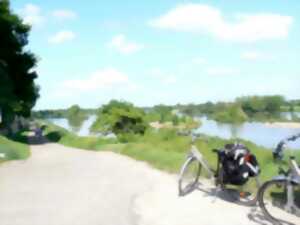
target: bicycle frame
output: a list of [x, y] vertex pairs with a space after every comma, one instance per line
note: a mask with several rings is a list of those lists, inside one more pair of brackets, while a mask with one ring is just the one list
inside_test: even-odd
[[290, 162], [291, 162], [291, 169], [292, 177], [292, 181], [300, 185], [300, 169], [298, 165], [297, 164], [296, 160], [293, 157]]
[[300, 185], [300, 169], [298, 165], [297, 164], [296, 160], [292, 158], [291, 160], [290, 158], [290, 170], [288, 175], [280, 175], [273, 177], [272, 181], [273, 180], [276, 180], [281, 181], [286, 180], [293, 183]]
[[288, 174], [289, 175], [280, 175], [273, 178], [273, 180], [283, 181], [286, 182], [287, 194], [287, 202], [284, 208], [286, 212], [293, 212], [295, 209], [300, 215], [300, 211], [296, 205], [294, 201], [295, 201], [293, 187], [296, 183], [296, 185], [300, 185], [300, 169], [296, 161], [292, 156], [290, 159], [290, 170]]
[[208, 173], [208, 174], [210, 178], [214, 178], [214, 173], [213, 171], [208, 164], [201, 153], [198, 149], [195, 144], [192, 144], [190, 151], [188, 155], [188, 157], [193, 157], [199, 161], [199, 162], [204, 168]]

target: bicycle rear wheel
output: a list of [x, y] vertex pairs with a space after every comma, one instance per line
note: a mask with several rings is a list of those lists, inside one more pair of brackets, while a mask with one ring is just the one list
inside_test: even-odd
[[257, 200], [258, 192], [260, 186], [260, 182], [259, 177], [254, 177], [256, 178], [250, 178], [245, 185], [243, 185], [239, 191], [238, 202], [240, 205], [249, 206], [254, 206], [257, 204]]
[[241, 185], [234, 185], [227, 182], [226, 181], [226, 177], [224, 181], [224, 171], [222, 167], [221, 167], [218, 174], [218, 177], [216, 185], [221, 185], [221, 188], [226, 195], [224, 196], [228, 202], [229, 201], [230, 201], [240, 205], [247, 206], [255, 206], [257, 203], [257, 199], [258, 191], [260, 186], [260, 182], [259, 177], [250, 178], [245, 184]]
[[183, 196], [188, 194], [195, 190], [197, 188], [200, 174], [202, 169], [202, 167], [200, 163], [197, 159], [193, 157], [189, 157], [185, 162], [182, 167], [180, 172], [178, 185], [179, 191], [179, 196]]
[[287, 181], [283, 180], [272, 180], [263, 184], [259, 192], [258, 197], [259, 206], [266, 217], [270, 220], [274, 222], [278, 222], [283, 221], [291, 223], [299, 223], [300, 219], [300, 185], [292, 184], [293, 200], [292, 202], [288, 202], [288, 194]]

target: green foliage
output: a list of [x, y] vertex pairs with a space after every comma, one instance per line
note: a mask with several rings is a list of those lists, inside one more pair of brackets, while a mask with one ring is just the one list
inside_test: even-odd
[[[115, 151], [115, 152], [127, 155], [136, 159], [146, 161], [156, 168], [177, 173], [185, 159], [190, 147], [191, 141], [190, 137], [184, 136], [178, 136], [175, 129], [164, 129], [156, 130], [148, 128], [144, 135], [131, 134], [124, 139], [123, 144], [113, 139], [103, 139], [95, 137], [79, 137], [71, 133], [66, 130], [53, 125], [47, 124], [46, 134], [49, 139], [68, 146], [91, 150], [100, 150]], [[217, 149], [221, 148], [226, 144], [238, 141], [244, 144], [257, 156], [262, 172], [261, 176], [263, 181], [268, 179], [277, 174], [278, 170], [279, 164], [275, 163], [273, 160], [271, 150], [257, 145], [249, 141], [238, 139], [225, 139], [205, 135], [201, 135], [201, 137], [196, 141], [196, 145], [207, 161], [212, 168], [215, 168], [217, 160], [215, 153], [212, 152], [212, 149]], [[281, 165], [287, 165], [289, 151], [286, 151], [286, 157], [284, 162], [279, 165]], [[297, 151], [293, 153], [296, 154], [297, 160], [300, 161], [300, 152]]]
[[172, 122], [174, 126], [178, 126], [180, 122], [180, 120], [178, 116], [177, 115], [173, 115], [172, 120]]
[[113, 100], [99, 110], [98, 118], [92, 126], [91, 129], [92, 132], [100, 132], [107, 133], [112, 132], [118, 135], [129, 134], [144, 134], [145, 130], [147, 129], [147, 125], [144, 119], [145, 115], [144, 111], [136, 107], [132, 104], [127, 102]]
[[0, 50], [0, 107], [2, 111], [3, 121], [6, 126], [12, 121], [15, 115], [20, 115], [26, 117], [30, 116], [31, 110], [39, 96], [38, 93], [38, 88], [33, 81], [37, 78], [37, 74], [32, 69], [36, 66], [37, 60], [34, 54], [27, 50], [25, 48], [28, 43], [28, 38], [30, 27], [24, 24], [22, 20], [17, 15], [12, 13], [9, 7], [9, 1], [3, 0], [0, 3]]
[[285, 100], [283, 96], [276, 95], [274, 96], [251, 96], [239, 98], [237, 100], [241, 105], [243, 110], [248, 114], [252, 114], [266, 112], [272, 114], [276, 113], [281, 111], [281, 106], [285, 104]]
[[[69, 109], [58, 109], [54, 110], [45, 110], [33, 111], [32, 116], [33, 118], [40, 119], [58, 118], [67, 118], [69, 113]], [[97, 113], [99, 111], [96, 109], [86, 109], [80, 108], [80, 111], [86, 115], [92, 115]]]
[[148, 112], [146, 113], [145, 120], [146, 121], [149, 123], [154, 122], [158, 122], [162, 124], [165, 123], [171, 122], [173, 126], [178, 126], [183, 123], [186, 123], [187, 119], [187, 117], [185, 116], [178, 116], [174, 110], [174, 107], [163, 105], [157, 105], [147, 110]]
[[220, 122], [231, 123], [238, 123], [246, 121], [272, 121], [277, 120], [284, 121], [285, 119], [280, 114], [280, 112], [285, 111], [297, 111], [297, 104], [300, 103], [296, 100], [290, 101], [289, 102], [285, 101], [284, 97], [279, 95], [272, 96], [250, 96], [238, 98], [233, 102], [219, 102], [215, 103], [209, 102], [203, 104], [195, 105], [197, 104], [181, 105], [176, 106], [179, 111], [186, 115], [193, 116], [201, 116], [205, 115], [209, 118], [214, 119]]
[[148, 123], [152, 122], [161, 121], [161, 116], [158, 112], [154, 112], [152, 109], [150, 112], [146, 113], [145, 117], [145, 121], [149, 122]]
[[106, 139], [98, 137], [81, 137], [74, 134], [65, 129], [49, 123], [45, 122], [41, 122], [41, 124], [45, 125], [45, 128], [44, 133], [47, 139], [53, 142], [59, 143], [63, 145], [82, 149], [92, 150], [96, 150], [102, 146], [104, 145], [111, 144], [115, 144], [117, 140], [111, 139]]
[[0, 153], [4, 153], [6, 158], [0, 159], [0, 163], [2, 161], [12, 160], [25, 159], [29, 157], [30, 156], [30, 152], [29, 148], [27, 144], [23, 143], [24, 139], [22, 139], [22, 143], [17, 140], [12, 140], [2, 136], [0, 136]]
[[225, 123], [241, 123], [247, 121], [248, 117], [244, 112], [240, 106], [241, 105], [235, 104], [227, 104], [229, 105], [225, 105], [223, 109], [216, 112], [211, 116], [214, 120]]
[[162, 105], [158, 105], [149, 109], [145, 117], [145, 120], [148, 122], [158, 122], [163, 123], [168, 122], [172, 122], [175, 116], [172, 111], [174, 109], [170, 106]]
[[83, 123], [87, 118], [87, 114], [77, 105], [73, 105], [67, 110], [67, 114], [66, 114], [69, 124], [73, 131], [77, 132], [81, 127]]

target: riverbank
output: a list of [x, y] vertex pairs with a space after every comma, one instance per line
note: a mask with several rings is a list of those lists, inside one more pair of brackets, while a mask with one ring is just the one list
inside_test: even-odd
[[300, 130], [300, 123], [298, 122], [269, 122], [265, 123], [266, 126], [274, 128], [290, 128], [297, 129], [299, 128]]
[[200, 126], [201, 126], [201, 122], [198, 120], [190, 119], [190, 120], [184, 123], [180, 123], [177, 125], [175, 125], [171, 122], [166, 122], [162, 123], [158, 121], [152, 122], [149, 123], [150, 127], [157, 129], [172, 129], [187, 130], [194, 129]]
[[[85, 151], [56, 144], [48, 143], [30, 145], [33, 157], [23, 162], [6, 163], [0, 167], [1, 184], [0, 189], [0, 210], [1, 224], [10, 225], [52, 225], [56, 224], [63, 225], [80, 225], [84, 224], [93, 225], [103, 224], [108, 225], [120, 224], [125, 225], [180, 225], [184, 224], [195, 225], [218, 225], [225, 221], [231, 225], [255, 225], [259, 224], [271, 225], [259, 210], [238, 205], [222, 195], [214, 196], [213, 186], [201, 178], [201, 190], [196, 190], [186, 197], [178, 197], [177, 184], [178, 186], [177, 176], [159, 171], [152, 168], [147, 164], [112, 152], [97, 152]], [[279, 212], [278, 217], [297, 224], [297, 218], [287, 217]], [[218, 212], [218, 217], [213, 215]], [[120, 192], [120, 182], [122, 187]]]
[[[147, 162], [154, 167], [172, 173], [177, 173], [185, 159], [190, 147], [190, 137], [186, 137], [178, 136], [174, 129], [158, 129], [160, 130], [151, 129], [146, 132], [144, 136], [135, 136], [132, 140], [125, 142], [120, 142], [115, 139], [105, 139], [94, 137], [80, 137], [60, 127], [47, 123], [46, 125], [45, 134], [48, 139], [66, 146], [95, 151], [104, 151], [109, 150], [121, 154], [126, 155], [138, 160]], [[273, 161], [271, 149], [265, 148], [248, 141], [240, 139], [239, 141], [247, 146], [257, 157], [262, 170], [262, 179], [264, 180], [268, 179], [277, 174], [278, 170], [278, 166]], [[221, 148], [227, 143], [231, 143], [236, 141], [236, 139], [222, 139], [222, 138], [205, 135], [201, 135], [196, 144], [211, 166], [214, 167], [216, 163], [216, 157], [210, 149]], [[296, 152], [298, 160], [300, 160], [300, 152]]]

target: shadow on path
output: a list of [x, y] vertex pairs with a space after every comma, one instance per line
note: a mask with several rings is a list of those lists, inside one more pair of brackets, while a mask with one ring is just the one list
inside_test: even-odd
[[[243, 204], [243, 203], [240, 199], [240, 193], [237, 189], [231, 188], [227, 188], [223, 189], [216, 187], [205, 188], [205, 185], [204, 185], [199, 182], [197, 184], [188, 186], [185, 190], [184, 193], [181, 193], [181, 196], [185, 196], [195, 191], [199, 191], [203, 192], [205, 197], [213, 197], [215, 201], [216, 197], [217, 198], [227, 202], [234, 203], [240, 205], [246, 206], [250, 206], [252, 205]], [[255, 202], [252, 204], [255, 205]]]
[[38, 136], [28, 136], [28, 144], [33, 145], [40, 145], [50, 143], [50, 141], [44, 136], [36, 137]]
[[296, 225], [296, 224], [281, 220], [282, 221], [277, 221], [277, 222], [270, 220], [263, 214], [258, 206], [254, 207], [253, 207], [247, 216], [248, 216], [248, 219], [253, 222], [258, 224], [259, 225]]

